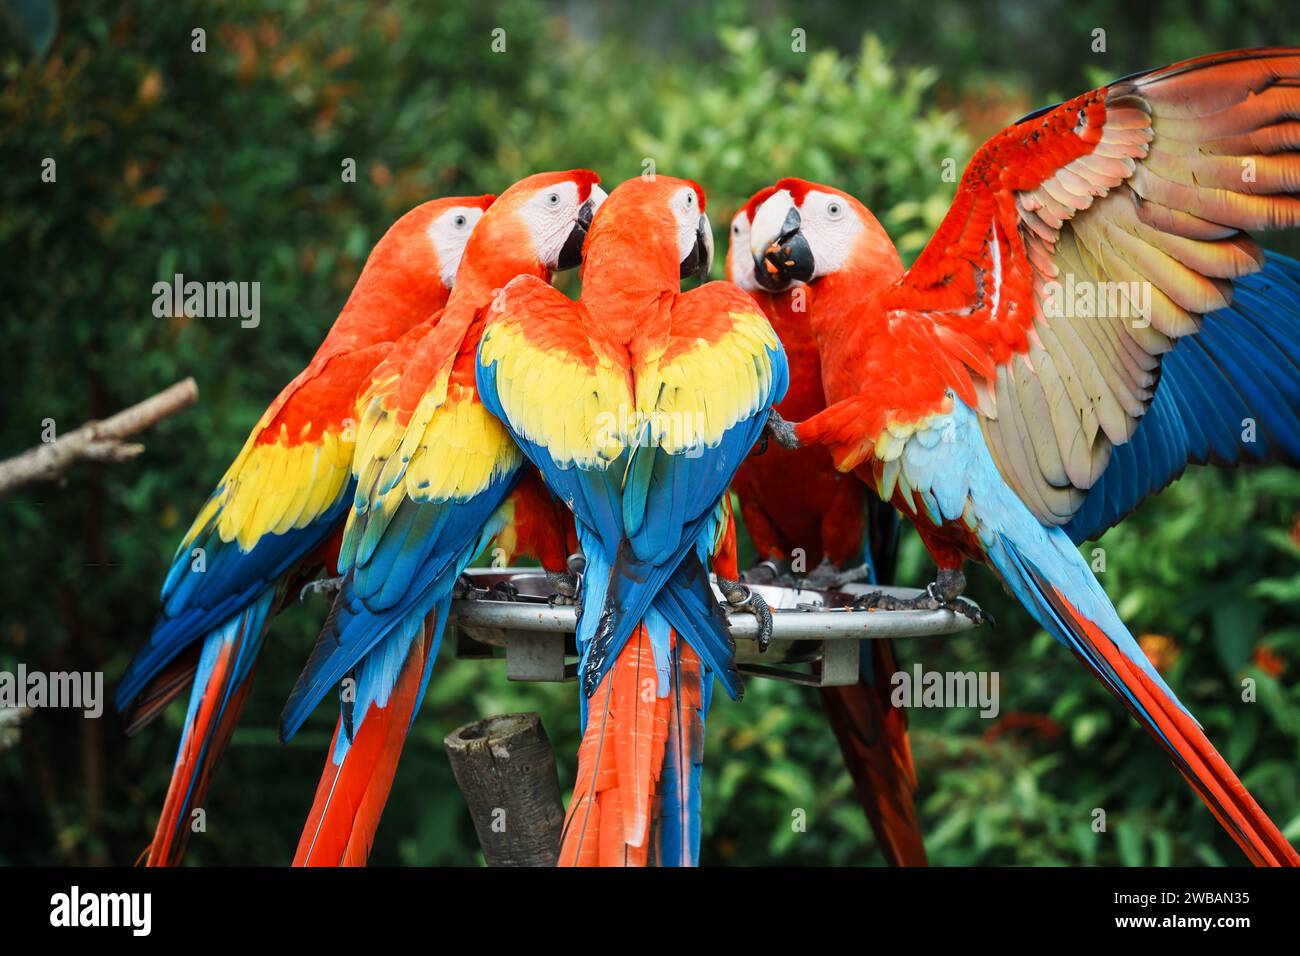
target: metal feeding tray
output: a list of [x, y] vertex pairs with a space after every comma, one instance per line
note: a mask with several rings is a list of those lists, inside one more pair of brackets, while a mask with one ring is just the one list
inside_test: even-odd
[[[864, 639], [907, 638], [950, 634], [975, 627], [970, 619], [946, 610], [851, 611], [856, 596], [876, 590], [907, 599], [920, 593], [917, 589], [850, 585], [834, 592], [759, 585], [750, 586], [767, 601], [773, 612], [773, 636], [767, 652], [760, 654], [757, 647], [758, 621], [753, 615], [741, 610], [729, 615], [738, 668], [742, 673], [814, 686], [841, 686], [857, 682], [859, 674], [859, 642]], [[508, 680], [553, 682], [577, 679], [577, 654], [575, 644], [576, 615], [574, 607], [548, 604], [552, 589], [543, 571], [533, 568], [485, 568], [466, 571], [477, 587], [489, 589], [484, 596], [453, 601], [449, 623], [455, 637], [458, 658], [489, 658], [497, 656], [495, 648], [504, 648]], [[512, 600], [492, 589], [505, 582], [512, 586], [517, 594]]]

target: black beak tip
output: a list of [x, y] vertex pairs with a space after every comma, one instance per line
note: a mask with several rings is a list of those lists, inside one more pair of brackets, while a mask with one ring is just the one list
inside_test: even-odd
[[564, 271], [581, 266], [586, 236], [594, 219], [595, 209], [594, 199], [589, 199], [579, 207], [574, 225], [563, 246], [557, 260], [554, 271]]
[[713, 244], [711, 230], [707, 217], [701, 215], [697, 230], [696, 246], [699, 251], [698, 278], [702, 284], [709, 280], [712, 264]]
[[[795, 221], [792, 228], [787, 228], [762, 252], [755, 256], [755, 279], [759, 286], [769, 291], [782, 291], [796, 281], [809, 282], [814, 275], [814, 259], [807, 241], [799, 227], [797, 215], [792, 211]], [[787, 227], [792, 226], [788, 218]]]
[[580, 216], [564, 243], [556, 262], [555, 271], [566, 271], [577, 267], [581, 265], [586, 234], [589, 223], [584, 224]]
[[755, 256], [754, 274], [755, 280], [759, 286], [768, 291], [780, 291], [788, 284], [788, 280], [784, 278], [779, 268], [774, 266], [769, 269], [770, 264], [766, 255]]
[[680, 264], [679, 275], [681, 279], [696, 277], [701, 283], [708, 282], [712, 264], [712, 236], [707, 218], [701, 216], [692, 250]]

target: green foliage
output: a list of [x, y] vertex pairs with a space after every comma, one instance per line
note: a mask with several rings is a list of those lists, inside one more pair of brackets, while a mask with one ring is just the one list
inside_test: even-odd
[[[0, 666], [105, 671], [110, 688], [150, 629], [158, 587], [179, 535], [265, 405], [307, 359], [345, 298], [370, 245], [400, 211], [431, 195], [494, 190], [535, 169], [591, 166], [611, 185], [644, 169], [694, 178], [705, 185], [721, 251], [730, 215], [753, 190], [785, 174], [837, 183], [868, 202], [910, 259], [944, 212], [954, 186], [942, 178], [944, 159], [965, 163], [973, 144], [956, 112], [935, 107], [993, 83], [1035, 103], [1082, 85], [1090, 69], [1118, 75], [1152, 58], [1117, 52], [1138, 40], [1112, 28], [1109, 58], [1089, 58], [1086, 23], [1063, 37], [1049, 16], [1073, 6], [989, 4], [985, 15], [943, 2], [922, 20], [907, 6], [771, 4], [758, 22], [740, 2], [723, 3], [712, 19], [661, 12], [641, 23], [628, 10], [567, 19], [530, 0], [464, 5], [283, 2], [270, 14], [250, 2], [66, 3], [59, 8], [60, 34], [44, 58], [2, 45], [0, 229], [2, 319], [0, 449], [7, 454], [35, 444], [48, 417], [62, 430], [115, 411], [189, 374], [199, 379], [201, 402], [143, 436], [149, 451], [133, 463], [73, 471], [64, 486], [31, 488], [0, 501], [12, 556], [0, 586]], [[900, 646], [904, 667], [999, 672], [1002, 714], [993, 722], [957, 709], [912, 712], [923, 824], [934, 863], [1239, 863], [1240, 855], [1146, 736], [1064, 650], [1036, 630], [986, 574], [975, 573], [971, 593], [998, 617], [997, 629]], [[1271, 814], [1299, 838], [1300, 650], [1299, 479], [1277, 468], [1242, 476], [1193, 473], [1106, 537], [1104, 582], [1134, 632], [1164, 635], [1170, 680]], [[704, 858], [706, 863], [881, 864], [812, 690], [753, 680], [741, 705], [719, 698], [709, 723]], [[146, 842], [164, 793], [183, 712], [179, 705], [133, 740], [114, 722], [43, 710], [26, 723], [21, 746], [0, 754], [0, 863], [131, 862]], [[276, 717], [325, 611], [312, 601], [277, 618], [247, 710], [207, 803], [208, 832], [192, 841], [190, 862], [280, 864], [290, 859], [335, 717], [325, 704], [287, 749], [275, 737]], [[454, 660], [447, 647], [405, 755], [373, 857], [376, 863], [456, 864], [479, 859], [473, 832], [442, 752], [441, 737], [458, 725], [494, 712], [538, 710], [557, 748], [562, 782], [572, 780], [578, 731], [574, 686], [507, 684], [499, 664]], [[231, 320], [152, 317], [152, 284], [173, 275], [262, 282], [262, 324], [253, 330]], [[1159, 61], [1254, 37], [1219, 10], [1197, 21], [1170, 6], [1156, 43]], [[915, 537], [906, 541], [904, 579], [921, 584], [932, 573]], [[794, 16], [807, 28], [808, 55], [789, 49]], [[1258, 681], [1258, 703], [1241, 702], [1241, 678]], [[491, 30], [507, 29], [507, 52], [490, 52]], [[40, 181], [43, 158], [57, 159], [57, 183]], [[342, 182], [343, 159], [357, 160], [358, 182]], [[1093, 809], [1107, 811], [1107, 833], [1092, 832]], [[190, 51], [196, 27], [206, 30], [207, 53]]]

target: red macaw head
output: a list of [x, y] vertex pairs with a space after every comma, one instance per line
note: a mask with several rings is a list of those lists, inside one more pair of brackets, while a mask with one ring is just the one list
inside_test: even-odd
[[433, 303], [426, 303], [426, 309], [438, 309], [445, 303], [467, 243], [477, 223], [496, 198], [491, 193], [478, 196], [440, 198], [423, 203], [401, 216], [375, 245], [368, 258], [362, 275], [390, 290], [406, 291], [422, 297], [432, 297]]
[[[517, 181], [500, 195], [470, 236], [465, 262], [468, 269], [480, 272], [490, 271], [494, 281], [504, 282], [517, 275], [551, 273], [580, 265], [585, 238], [595, 213], [607, 195], [600, 187], [598, 175], [587, 169], [566, 171], [538, 173]], [[467, 277], [462, 269], [461, 281]]]
[[750, 245], [755, 280], [762, 289], [779, 292], [796, 282], [809, 282], [838, 272], [850, 265], [868, 265], [884, 250], [890, 250], [892, 258], [896, 259], [896, 253], [879, 223], [866, 207], [851, 195], [832, 187], [792, 178], [779, 180], [772, 194], [764, 199], [752, 215]]
[[729, 242], [725, 265], [727, 279], [750, 293], [762, 291], [755, 279], [753, 257], [750, 248], [750, 240], [753, 218], [759, 206], [777, 190], [774, 184], [756, 192], [733, 217], [729, 233]]
[[601, 233], [606, 239], [600, 246], [611, 254], [629, 255], [650, 269], [664, 272], [665, 282], [672, 281], [694, 275], [706, 281], [712, 264], [713, 244], [711, 228], [705, 211], [706, 197], [702, 187], [689, 180], [654, 174], [627, 180], [614, 189], [592, 226], [593, 237]]

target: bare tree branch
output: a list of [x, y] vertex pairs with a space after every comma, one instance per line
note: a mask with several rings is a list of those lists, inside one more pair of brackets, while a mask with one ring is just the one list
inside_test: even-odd
[[197, 386], [192, 378], [187, 378], [163, 391], [100, 422], [90, 422], [54, 441], [31, 449], [17, 456], [0, 462], [0, 497], [18, 487], [34, 482], [59, 480], [66, 469], [76, 461], [119, 462], [134, 458], [144, 450], [144, 445], [126, 442], [126, 438], [150, 427], [196, 401], [198, 394]]

